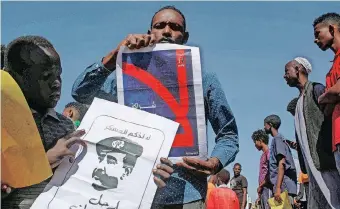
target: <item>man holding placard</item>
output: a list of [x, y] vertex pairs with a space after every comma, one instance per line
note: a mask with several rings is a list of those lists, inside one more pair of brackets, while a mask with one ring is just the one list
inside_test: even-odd
[[[53, 110], [60, 98], [61, 86], [61, 65], [60, 58], [54, 47], [49, 41], [42, 37], [36, 36], [22, 36], [12, 41], [7, 47], [5, 62], [6, 66], [5, 69], [15, 81], [10, 85], [16, 85], [21, 89], [24, 102], [18, 103], [9, 96], [2, 100], [2, 105], [8, 109], [16, 107], [23, 112], [18, 112], [7, 117], [4, 116], [9, 112], [3, 112], [2, 131], [9, 132], [2, 140], [2, 144], [11, 140], [12, 144], [7, 146], [7, 150], [4, 150], [2, 145], [2, 154], [8, 158], [9, 154], [5, 151], [16, 148], [17, 152], [11, 155], [18, 158], [12, 161], [12, 165], [20, 165], [20, 156], [36, 157], [42, 159], [47, 158], [50, 168], [54, 168], [58, 166], [63, 159], [68, 158], [72, 161], [75, 153], [70, 150], [71, 146], [78, 143], [84, 144], [80, 137], [86, 133], [83, 130], [75, 131], [72, 121]], [[44, 189], [50, 179], [43, 181], [34, 181], [34, 185], [30, 184], [17, 189], [1, 202], [1, 208], [15, 208], [26, 209], [30, 208], [34, 201]], [[37, 145], [33, 146], [28, 146], [24, 143], [17, 143], [21, 140], [29, 144], [33, 139], [37, 140], [37, 138], [32, 136], [30, 125], [37, 129], [41, 138], [38, 138], [43, 149], [39, 150]], [[26, 158], [27, 170], [39, 169], [34, 163], [38, 164], [39, 160], [31, 162]], [[27, 111], [34, 120], [33, 124], [21, 124], [29, 120], [25, 118]], [[29, 104], [25, 112], [18, 107]], [[45, 172], [45, 167], [40, 164], [41, 173]], [[20, 167], [18, 167], [17, 172], [23, 172]], [[20, 176], [15, 172], [13, 176]], [[12, 124], [14, 123], [19, 124], [19, 126]], [[20, 94], [12, 91], [13, 95], [15, 93]]]
[[[150, 52], [141, 53], [142, 58], [138, 58], [137, 52], [133, 54], [132, 50], [144, 49], [148, 50], [153, 45], [159, 43], [172, 43], [174, 48], [186, 44], [190, 34], [186, 31], [186, 24], [184, 15], [175, 7], [167, 6], [156, 12], [151, 21], [151, 28], [147, 34], [133, 34], [128, 36], [111, 52], [98, 63], [92, 65], [83, 72], [74, 83], [72, 95], [78, 102], [90, 104], [94, 97], [98, 97], [140, 109], [173, 119], [181, 124], [170, 153], [170, 158], [182, 159], [175, 164], [168, 159], [162, 157], [161, 162], [154, 171], [154, 180], [160, 189], [156, 194], [152, 208], [204, 208], [204, 201], [207, 188], [207, 176], [218, 172], [225, 166], [231, 163], [235, 158], [238, 151], [238, 134], [236, 122], [217, 77], [211, 73], [203, 71], [198, 70], [194, 72], [185, 71], [191, 58], [189, 50], [174, 50], [179, 53], [174, 53], [172, 49], [168, 51], [174, 55], [175, 63], [167, 57], [166, 53]], [[137, 89], [143, 82], [143, 71], [136, 69], [137, 66], [147, 71], [145, 75], [153, 81], [145, 81], [147, 92], [146, 97], [151, 96], [149, 104], [142, 104], [136, 100], [134, 104], [127, 104], [127, 91], [117, 93], [117, 84], [128, 77], [136, 79], [130, 81], [132, 87], [135, 80]], [[216, 145], [210, 158], [207, 157], [207, 143], [206, 134], [199, 134], [199, 130], [206, 131], [205, 126], [208, 118], [216, 135]], [[191, 152], [184, 150], [179, 146], [189, 139], [182, 136], [190, 136], [193, 140], [184, 145], [194, 145], [199, 148]], [[118, 61], [119, 50], [121, 46], [132, 52], [127, 55], [121, 54], [124, 60]], [[165, 80], [179, 77], [175, 88], [169, 88], [173, 83], [166, 86]], [[148, 71], [150, 65], [165, 71], [162, 75], [157, 76], [153, 70]], [[118, 69], [116, 78], [116, 67], [120, 62], [122, 69]], [[171, 65], [177, 66], [177, 71], [172, 71]], [[165, 112], [157, 112], [161, 106]], [[198, 84], [196, 78], [202, 78]], [[193, 80], [190, 84], [189, 77]], [[131, 95], [129, 98], [136, 99]], [[175, 96], [181, 95], [179, 99]]]

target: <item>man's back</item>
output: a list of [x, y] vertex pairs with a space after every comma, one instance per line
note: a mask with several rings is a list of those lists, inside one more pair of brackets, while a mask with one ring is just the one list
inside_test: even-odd
[[212, 190], [209, 196], [209, 198], [207, 202], [207, 209], [239, 209], [239, 201], [237, 196], [235, 192], [232, 190], [228, 188], [224, 187], [220, 187]]

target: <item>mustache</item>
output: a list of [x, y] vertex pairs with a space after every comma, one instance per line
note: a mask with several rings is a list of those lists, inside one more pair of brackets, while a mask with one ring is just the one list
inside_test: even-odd
[[118, 178], [113, 176], [110, 176], [106, 174], [105, 170], [101, 169], [96, 169], [93, 171], [92, 178], [94, 178], [96, 180], [100, 181], [101, 185], [108, 188], [116, 188], [118, 184]]
[[165, 43], [163, 42], [168, 43], [174, 43], [176, 42], [172, 39], [167, 37], [163, 37], [162, 40], [161, 38], [159, 42], [162, 42]]

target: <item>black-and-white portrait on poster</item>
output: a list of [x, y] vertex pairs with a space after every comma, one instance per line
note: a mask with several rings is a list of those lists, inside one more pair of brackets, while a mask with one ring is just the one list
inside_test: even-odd
[[161, 156], [167, 156], [169, 152], [179, 124], [165, 118], [139, 110], [96, 98], [89, 109], [82, 122], [79, 129], [83, 129], [87, 132], [83, 138], [88, 146], [85, 148], [80, 147], [75, 157], [75, 161], [71, 163], [67, 160], [63, 161], [56, 171], [51, 181], [44, 191], [33, 204], [32, 209], [129, 209], [150, 208], [157, 188], [153, 181], [153, 176], [152, 171]]
[[95, 183], [92, 183], [93, 188], [99, 191], [108, 189], [112, 189], [117, 188], [118, 183], [128, 177], [132, 172], [138, 158], [142, 155], [143, 151], [143, 147], [140, 145], [124, 137], [110, 137], [99, 141], [96, 145], [96, 152], [98, 156], [98, 160], [99, 162], [98, 167], [93, 170], [92, 177], [95, 181]]

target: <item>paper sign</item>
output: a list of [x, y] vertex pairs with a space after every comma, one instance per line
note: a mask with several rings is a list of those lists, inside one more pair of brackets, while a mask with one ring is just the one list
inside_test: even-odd
[[172, 121], [162, 117], [104, 100], [95, 98], [78, 129], [83, 129], [87, 132], [83, 138], [87, 144], [86, 148], [81, 148], [77, 151], [75, 162], [71, 163], [66, 159], [59, 166], [45, 190], [37, 199], [34, 203], [31, 209], [145, 209], [150, 209], [157, 187], [153, 180], [153, 175], [152, 170], [160, 161], [160, 157], [167, 156], [178, 128], [178, 124]]
[[43, 145], [30, 109], [20, 88], [13, 78], [6, 72], [0, 69], [1, 77], [1, 179], [2, 183], [6, 183], [12, 187], [16, 188], [20, 188], [33, 185], [41, 182], [50, 177], [52, 173]]
[[268, 203], [270, 207], [270, 208], [275, 209], [292, 209], [292, 208], [289, 198], [288, 193], [289, 192], [285, 191], [281, 193], [280, 196], [282, 200], [282, 201], [283, 202], [279, 203], [273, 198], [268, 199]]
[[198, 157], [204, 160], [207, 159], [206, 125], [205, 120], [202, 80], [199, 50], [197, 47], [190, 47], [172, 44], [158, 44], [153, 47], [148, 47], [141, 49], [132, 51], [125, 47], [121, 47], [117, 59], [116, 71], [117, 75], [117, 84], [118, 102], [127, 106], [139, 109], [168, 118], [179, 123], [180, 125], [170, 152], [169, 157], [175, 160], [179, 160], [184, 156]]

